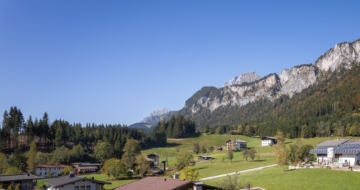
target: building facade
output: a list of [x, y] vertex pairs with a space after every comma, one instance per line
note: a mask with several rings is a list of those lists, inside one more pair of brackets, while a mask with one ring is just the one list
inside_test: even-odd
[[266, 137], [262, 137], [261, 140], [262, 140], [261, 142], [262, 144], [260, 145], [265, 146], [271, 146], [276, 144], [277, 142], [276, 138], [275, 137], [265, 136]]
[[50, 177], [59, 176], [59, 173], [64, 171], [65, 165], [37, 165], [35, 169], [35, 173], [40, 176], [43, 177]]
[[42, 179], [42, 177], [37, 176], [29, 174], [22, 174], [20, 175], [0, 175], [0, 185], [1, 185], [3, 189], [9, 189], [7, 188], [11, 185], [13, 188], [14, 190], [15, 186], [19, 185], [21, 190], [31, 190], [35, 188], [38, 179]]
[[61, 177], [51, 180], [45, 182], [45, 184], [47, 184], [50, 186], [46, 189], [49, 190], [104, 190], [103, 185], [107, 184], [111, 184], [112, 183], [101, 181], [95, 180], [92, 178], [88, 178], [75, 176], [74, 172], [69, 174], [69, 175]]

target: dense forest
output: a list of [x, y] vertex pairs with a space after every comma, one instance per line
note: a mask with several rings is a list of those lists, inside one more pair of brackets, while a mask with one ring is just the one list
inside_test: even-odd
[[83, 126], [79, 123], [70, 124], [70, 123], [64, 120], [56, 120], [50, 123], [48, 114], [45, 112], [41, 119], [36, 118], [33, 120], [31, 116], [25, 121], [21, 110], [16, 107], [11, 107], [9, 111], [5, 110], [2, 123], [0, 130], [0, 150], [7, 153], [12, 152], [21, 145], [25, 150], [32, 141], [35, 140], [38, 150], [42, 152], [52, 152], [58, 148], [63, 146], [71, 148], [75, 145], [81, 145], [86, 152], [92, 153], [98, 141], [106, 142], [112, 145], [114, 150], [114, 154], [120, 156], [127, 139], [132, 138], [141, 142], [141, 147], [146, 148], [152, 146], [162, 146], [166, 145], [166, 138], [153, 138], [153, 136], [166, 135], [155, 132], [146, 134], [141, 130], [133, 128], [129, 128], [123, 125], [103, 125], [87, 124]]
[[360, 67], [358, 63], [353, 63], [352, 68], [348, 69], [341, 67], [337, 71], [319, 73], [316, 83], [308, 88], [290, 98], [287, 96], [283, 96], [273, 101], [265, 99], [253, 102], [241, 107], [233, 106], [228, 106], [219, 108], [212, 112], [208, 111], [194, 117], [187, 117], [194, 120], [198, 126], [210, 125], [210, 131], [221, 134], [233, 130], [238, 130], [242, 133], [250, 136], [255, 135], [275, 135], [277, 130], [283, 131], [286, 136], [290, 138], [302, 137], [329, 136], [343, 136], [347, 135], [360, 136]]

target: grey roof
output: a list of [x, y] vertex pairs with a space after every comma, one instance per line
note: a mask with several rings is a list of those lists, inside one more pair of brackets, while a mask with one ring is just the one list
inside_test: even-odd
[[10, 181], [14, 181], [29, 180], [37, 179], [41, 179], [44, 177], [41, 177], [29, 174], [21, 174], [19, 175], [0, 175], [0, 182]]
[[269, 136], [265, 136], [260, 139], [267, 138], [275, 140], [277, 139], [274, 137]]
[[337, 146], [344, 143], [348, 141], [350, 139], [338, 139], [336, 140], [327, 140], [317, 145], [317, 147], [332, 147]]
[[236, 142], [245, 142], [246, 143], [248, 141], [242, 140], [236, 140]]
[[89, 178], [79, 177], [78, 176], [70, 177], [68, 174], [67, 176], [61, 177], [51, 180], [44, 182], [47, 184], [54, 187], [64, 186], [65, 185], [79, 181], [91, 181], [96, 183], [105, 184], [111, 184], [111, 183], [103, 181], [93, 180]]
[[[310, 151], [310, 154], [327, 154], [327, 150], [329, 147], [333, 147], [334, 149], [334, 153], [337, 154], [356, 154], [360, 153], [360, 141], [356, 140], [341, 139], [342, 140], [334, 140], [326, 141], [318, 145], [319, 146], [315, 149]], [[334, 146], [328, 146], [332, 144], [336, 145]]]

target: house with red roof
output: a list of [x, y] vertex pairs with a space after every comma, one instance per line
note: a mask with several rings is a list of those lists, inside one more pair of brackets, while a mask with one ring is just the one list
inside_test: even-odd
[[216, 187], [207, 185], [200, 182], [185, 180], [175, 179], [171, 178], [153, 177], [146, 177], [141, 179], [125, 185], [116, 188], [113, 190], [138, 190], [142, 189], [151, 190], [190, 190], [188, 189], [195, 190], [216, 190], [221, 189]]

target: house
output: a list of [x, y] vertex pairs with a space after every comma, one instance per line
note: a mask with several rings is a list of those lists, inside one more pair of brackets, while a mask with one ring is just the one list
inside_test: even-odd
[[276, 144], [277, 142], [276, 138], [275, 137], [265, 136], [261, 138], [262, 142], [262, 146], [271, 146]]
[[74, 173], [70, 173], [69, 175], [53, 179], [53, 180], [46, 181], [45, 184], [49, 185], [50, 186], [46, 189], [49, 190], [104, 190], [103, 185], [106, 184], [110, 184], [112, 183], [102, 181], [94, 180], [94, 178], [88, 178], [76, 176], [75, 175]]
[[151, 153], [153, 154], [148, 154], [147, 157], [148, 159], [151, 163], [150, 167], [152, 168], [156, 168], [160, 166], [159, 157], [157, 154]]
[[219, 189], [219, 188], [203, 184], [204, 183], [200, 182], [185, 180], [176, 179], [176, 177], [172, 178], [152, 177], [146, 177], [141, 179], [125, 185], [115, 188], [114, 190], [145, 190], [190, 190], [188, 189], [195, 190], [215, 190]]
[[23, 174], [21, 175], [0, 175], [0, 187], [1, 185], [3, 189], [7, 189], [9, 185], [12, 185], [14, 189], [14, 187], [19, 184], [21, 190], [30, 190], [35, 188], [38, 179], [42, 179], [44, 177], [41, 177], [29, 174]]
[[72, 165], [74, 168], [74, 170], [75, 174], [86, 173], [96, 173], [100, 170], [101, 166], [101, 164], [99, 163], [72, 163]]
[[230, 140], [226, 141], [226, 146], [228, 150], [233, 150], [240, 151], [246, 149], [247, 149], [247, 142], [243, 140], [236, 139], [234, 143], [233, 140]]
[[354, 166], [360, 163], [360, 140], [338, 139], [334, 140], [328, 140], [321, 143], [316, 146], [316, 149], [311, 150], [309, 154], [316, 154], [317, 158], [316, 162], [319, 164], [324, 165], [331, 165]]
[[67, 166], [59, 164], [57, 165], [37, 165], [35, 169], [35, 173], [40, 176], [42, 177], [59, 176], [59, 172], [63, 172], [65, 167]]
[[211, 156], [198, 156], [197, 160], [198, 158], [198, 161], [206, 160], [210, 160], [214, 158]]

